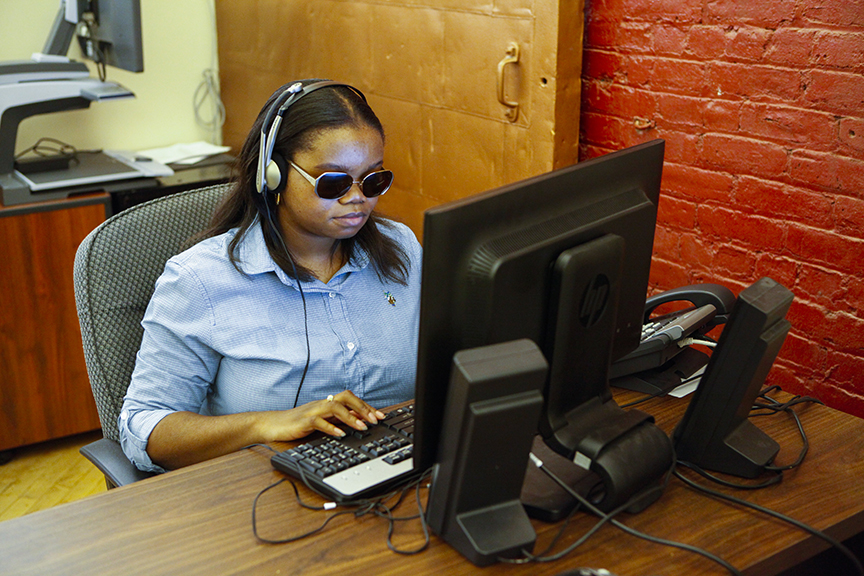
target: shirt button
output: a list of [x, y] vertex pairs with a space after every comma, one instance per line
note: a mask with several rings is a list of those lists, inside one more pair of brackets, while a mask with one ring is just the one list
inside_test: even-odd
[[355, 344], [352, 342], [348, 342], [347, 344], [347, 348], [350, 350], [352, 350], [355, 348]]
[[330, 298], [332, 299], [336, 297], [336, 294], [334, 292], [330, 292], [329, 295]]

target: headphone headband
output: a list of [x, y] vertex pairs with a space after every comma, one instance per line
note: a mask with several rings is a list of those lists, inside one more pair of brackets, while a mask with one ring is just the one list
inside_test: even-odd
[[261, 127], [258, 168], [256, 178], [256, 190], [262, 194], [280, 188], [282, 180], [285, 176], [273, 160], [273, 150], [275, 146], [276, 137], [284, 115], [289, 108], [301, 98], [319, 89], [332, 86], [345, 86], [354, 92], [365, 102], [366, 98], [359, 90], [347, 84], [340, 82], [326, 80], [314, 82], [305, 86], [300, 81], [292, 84], [278, 96], [268, 110]]

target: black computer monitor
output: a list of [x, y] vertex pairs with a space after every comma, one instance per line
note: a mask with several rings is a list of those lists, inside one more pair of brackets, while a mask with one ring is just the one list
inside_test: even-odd
[[592, 422], [572, 415], [586, 405], [614, 404], [608, 384], [609, 363], [635, 349], [639, 343], [650, 268], [664, 154], [664, 141], [656, 140], [428, 210], [425, 215], [423, 271], [416, 398], [415, 467], [424, 471], [435, 463], [444, 410], [454, 354], [461, 350], [526, 338], [536, 343], [551, 366], [543, 394], [545, 400], [538, 428], [549, 446], [570, 458]]
[[80, 47], [85, 57], [95, 62], [100, 68], [100, 75], [104, 75], [104, 66], [111, 66], [132, 72], [143, 72], [143, 51], [140, 8], [140, 0], [61, 0], [59, 10], [43, 51], [46, 54], [66, 56], [73, 37], [77, 36]]
[[90, 11], [94, 17], [88, 34], [86, 25], [83, 30], [79, 25], [78, 39], [85, 56], [100, 65], [107, 65], [133, 72], [143, 72], [143, 52], [140, 9], [140, 0], [89, 0]]

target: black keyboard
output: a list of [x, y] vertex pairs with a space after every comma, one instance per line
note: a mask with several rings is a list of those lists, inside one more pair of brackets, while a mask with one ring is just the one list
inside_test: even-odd
[[412, 404], [392, 411], [376, 425], [370, 425], [366, 431], [352, 430], [344, 438], [335, 438], [322, 434], [294, 448], [279, 453], [270, 458], [273, 467], [299, 479], [321, 495], [337, 502], [343, 502], [380, 496], [409, 482], [419, 476], [413, 466], [414, 405]]

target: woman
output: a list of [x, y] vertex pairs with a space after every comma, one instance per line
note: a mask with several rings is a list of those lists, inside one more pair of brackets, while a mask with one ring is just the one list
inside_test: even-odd
[[262, 109], [238, 159], [238, 177], [202, 241], [168, 261], [143, 319], [144, 335], [132, 379], [119, 419], [121, 445], [133, 464], [144, 470], [173, 469], [228, 453], [253, 443], [296, 439], [318, 430], [337, 437], [384, 417], [374, 406], [386, 406], [413, 398], [416, 357], [421, 248], [410, 229], [373, 214], [378, 198], [392, 184], [392, 173], [384, 169], [384, 133], [379, 121], [358, 90], [338, 83], [310, 80], [279, 89]]

